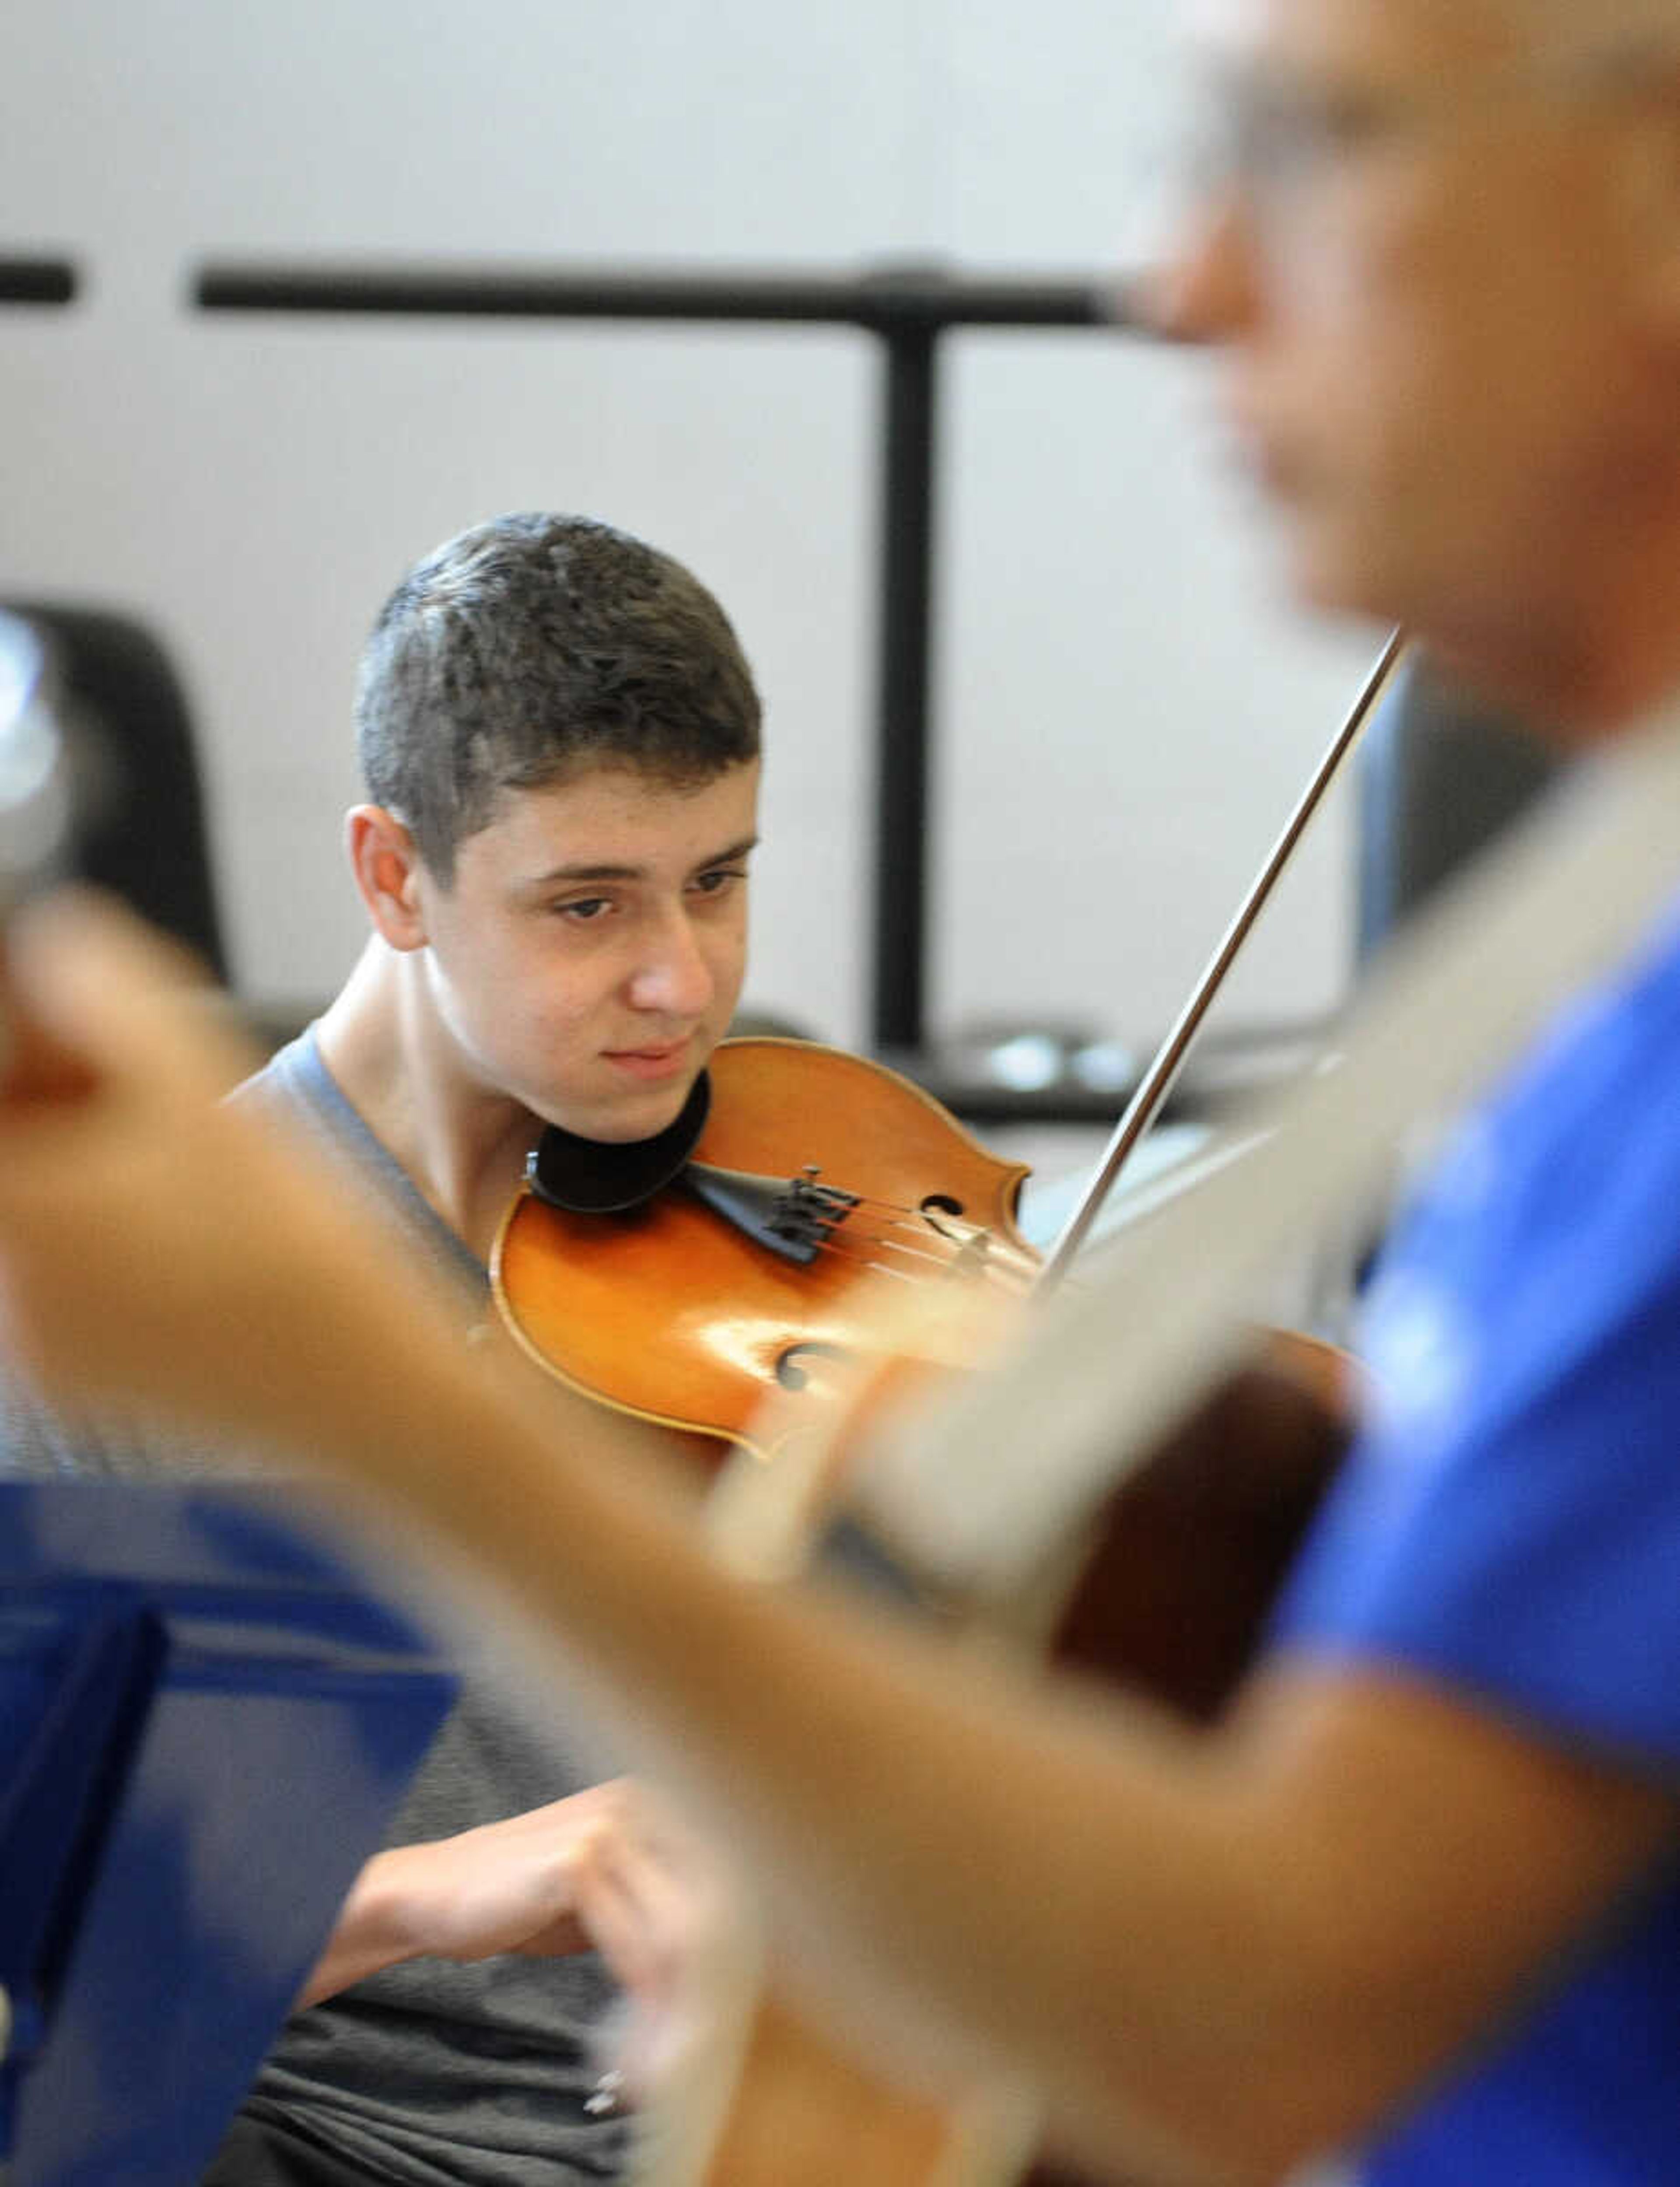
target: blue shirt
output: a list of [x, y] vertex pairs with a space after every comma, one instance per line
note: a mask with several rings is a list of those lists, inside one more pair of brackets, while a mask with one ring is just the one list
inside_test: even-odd
[[[1680, 1788], [1680, 923], [1671, 918], [1621, 977], [1574, 1003], [1495, 1099], [1459, 1130], [1423, 1200], [1398, 1234], [1371, 1291], [1359, 1346], [1376, 1381], [1373, 1416], [1312, 1535], [1280, 1610], [1276, 1636], [1287, 1644], [1401, 1665], [1561, 1745]], [[1680, 2179], [1680, 1890], [1661, 1882], [1475, 2061], [1461, 2066], [1368, 2152], [1363, 2178], [1375, 2187], [1628, 2187]]]

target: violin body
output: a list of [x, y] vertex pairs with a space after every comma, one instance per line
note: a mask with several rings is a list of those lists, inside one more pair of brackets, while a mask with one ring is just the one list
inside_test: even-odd
[[[524, 1189], [505, 1216], [492, 1259], [492, 1288], [506, 1327], [542, 1368], [585, 1394], [638, 1418], [771, 1455], [761, 1424], [771, 1396], [808, 1397], [812, 1409], [825, 1408], [822, 1365], [879, 1349], [880, 1316], [873, 1302], [878, 1285], [964, 1283], [1003, 1262], [1024, 1274], [1036, 1263], [1014, 1224], [1024, 1167], [992, 1157], [932, 1098], [884, 1065], [818, 1044], [767, 1037], [722, 1043], [711, 1060], [712, 1104], [693, 1160], [727, 1171], [835, 1188], [854, 1199], [808, 1264], [787, 1261], [718, 1217], [678, 1183], [643, 1206], [611, 1215], [569, 1213]], [[775, 1442], [800, 1432], [805, 1409], [797, 1403], [777, 1408]]]

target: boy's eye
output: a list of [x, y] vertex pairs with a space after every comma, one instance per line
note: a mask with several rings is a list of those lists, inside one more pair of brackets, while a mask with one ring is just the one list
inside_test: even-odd
[[562, 916], [579, 923], [588, 923], [609, 908], [609, 900], [603, 897], [572, 901], [555, 907]]
[[700, 893], [710, 894], [717, 892], [731, 882], [745, 880], [747, 875], [744, 868], [723, 868], [711, 870], [697, 876], [693, 886]]

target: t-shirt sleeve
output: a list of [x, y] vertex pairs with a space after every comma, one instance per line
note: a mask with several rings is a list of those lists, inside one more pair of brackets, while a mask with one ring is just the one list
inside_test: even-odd
[[1672, 978], [1577, 1025], [1484, 1116], [1467, 1127], [1373, 1286], [1360, 1346], [1372, 1369], [1374, 1405], [1281, 1604], [1274, 1636], [1282, 1644], [1402, 1666], [1561, 1737], [1666, 1773], [1680, 1763], [1680, 1102]]

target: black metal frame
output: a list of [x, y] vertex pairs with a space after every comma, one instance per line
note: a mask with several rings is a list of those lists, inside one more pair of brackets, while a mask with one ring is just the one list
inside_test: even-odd
[[79, 271], [71, 261], [60, 257], [0, 256], [0, 304], [60, 306], [73, 301], [80, 284]]

